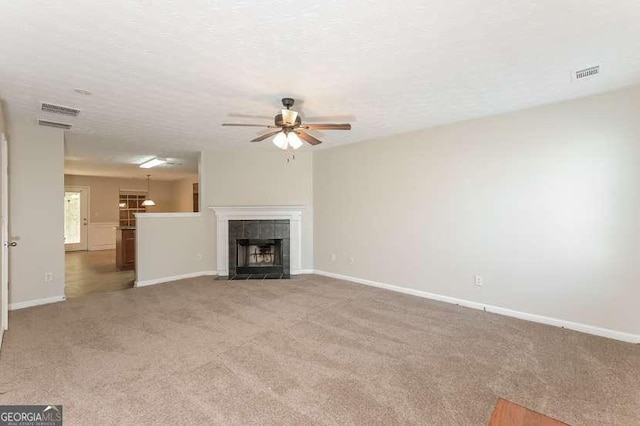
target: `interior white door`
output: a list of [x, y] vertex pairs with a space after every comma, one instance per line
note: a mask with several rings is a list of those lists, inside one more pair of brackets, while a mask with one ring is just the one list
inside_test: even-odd
[[9, 265], [8, 258], [9, 246], [17, 244], [14, 242], [10, 242], [8, 235], [8, 213], [9, 209], [8, 202], [8, 144], [3, 132], [0, 136], [0, 211], [0, 244], [1, 248], [0, 261], [0, 298], [1, 302], [0, 311], [0, 330], [4, 330], [8, 329], [8, 288], [9, 284], [8, 265]]
[[68, 251], [88, 250], [88, 224], [89, 202], [89, 187], [65, 187], [64, 206], [64, 232], [65, 250]]

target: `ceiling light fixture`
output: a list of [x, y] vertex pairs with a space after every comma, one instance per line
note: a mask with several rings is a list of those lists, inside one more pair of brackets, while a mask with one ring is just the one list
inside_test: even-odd
[[294, 150], [300, 148], [303, 144], [303, 143], [295, 132], [289, 132], [288, 136], [287, 134], [287, 139], [289, 144]]
[[139, 165], [140, 168], [146, 168], [144, 169], [155, 167], [166, 163], [167, 161], [166, 159], [160, 158], [154, 158], [152, 159], [147, 161]]
[[290, 146], [294, 149], [298, 149], [305, 142], [313, 146], [323, 143], [312, 135], [306, 132], [309, 130], [351, 130], [351, 125], [348, 123], [342, 123], [302, 124], [301, 115], [297, 112], [290, 109], [294, 104], [294, 98], [283, 98], [282, 103], [285, 108], [281, 109], [281, 112], [274, 117], [274, 125], [267, 124], [223, 123], [223, 126], [263, 127], [271, 130], [266, 133], [251, 140], [251, 142], [260, 142], [273, 137], [273, 143], [279, 148], [285, 150]]
[[277, 134], [273, 139], [274, 145], [281, 149], [286, 150], [289, 146], [295, 150], [301, 147], [303, 143], [295, 132], [291, 131], [287, 132], [288, 131], [282, 131]]
[[78, 88], [73, 90], [78, 94], [86, 96], [88, 96], [92, 95], [92, 92], [89, 91], [84, 89], [83, 89]]
[[287, 149], [288, 145], [288, 140], [287, 135], [283, 132], [279, 132], [273, 139], [273, 143], [279, 148], [285, 150]]
[[147, 194], [144, 201], [143, 201], [141, 205], [145, 207], [150, 206], [155, 206], [156, 204], [150, 197], [150, 175], [147, 175], [148, 184], [147, 193]]

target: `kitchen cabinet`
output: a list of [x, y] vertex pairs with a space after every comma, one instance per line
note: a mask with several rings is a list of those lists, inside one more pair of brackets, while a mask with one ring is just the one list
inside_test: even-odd
[[125, 227], [121, 226], [116, 228], [116, 265], [121, 270], [128, 270], [135, 269], [136, 255], [136, 231], [135, 227]]

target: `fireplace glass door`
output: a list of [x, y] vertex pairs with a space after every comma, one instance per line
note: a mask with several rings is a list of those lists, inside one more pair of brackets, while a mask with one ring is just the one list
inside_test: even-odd
[[283, 268], [282, 255], [282, 239], [236, 239], [237, 247], [237, 265], [236, 269], [238, 274], [248, 274], [269, 273], [282, 272]]

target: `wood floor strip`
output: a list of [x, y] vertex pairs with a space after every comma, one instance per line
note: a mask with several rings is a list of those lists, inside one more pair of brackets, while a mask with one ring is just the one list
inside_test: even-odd
[[568, 426], [567, 424], [524, 407], [502, 398], [500, 398], [495, 407], [489, 422], [489, 426]]
[[120, 271], [116, 266], [116, 254], [115, 250], [102, 250], [100, 251], [87, 251], [67, 252], [65, 256], [65, 293], [66, 297], [71, 298], [93, 293], [104, 292], [109, 292], [134, 287], [135, 272], [131, 270]]

